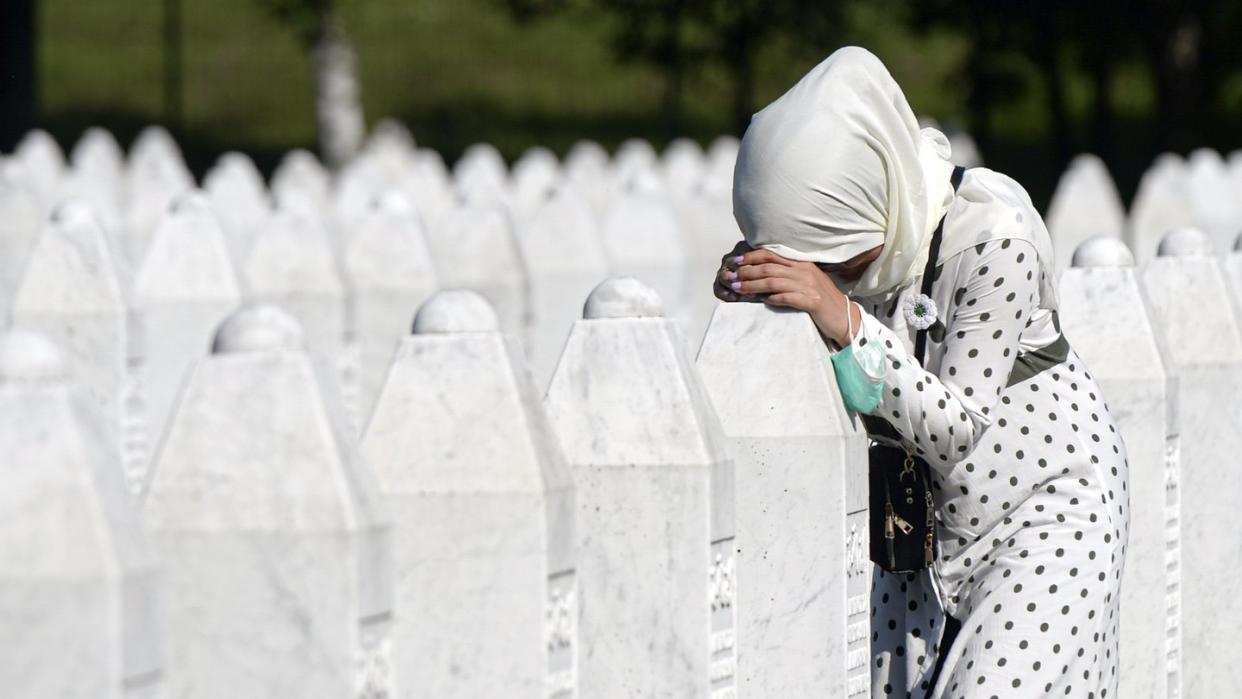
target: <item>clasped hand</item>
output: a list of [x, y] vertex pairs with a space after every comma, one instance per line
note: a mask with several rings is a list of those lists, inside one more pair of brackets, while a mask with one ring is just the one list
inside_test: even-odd
[[861, 320], [858, 310], [838, 288], [830, 276], [813, 263], [790, 260], [767, 250], [753, 250], [744, 242], [739, 242], [731, 252], [723, 257], [713, 288], [715, 296], [725, 302], [761, 302], [776, 306], [792, 308], [808, 313], [824, 336], [845, 347], [850, 341], [847, 308], [853, 315], [852, 327], [856, 330]]

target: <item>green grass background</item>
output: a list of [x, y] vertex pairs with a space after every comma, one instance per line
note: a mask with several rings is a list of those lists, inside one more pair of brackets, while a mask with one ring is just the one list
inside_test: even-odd
[[[643, 136], [661, 145], [670, 137], [660, 117], [661, 79], [655, 71], [642, 65], [620, 64], [610, 49], [608, 19], [592, 14], [569, 15], [517, 25], [495, 0], [341, 0], [344, 25], [359, 54], [364, 105], [369, 122], [390, 116], [404, 120], [420, 144], [440, 150], [451, 163], [470, 142], [490, 141], [511, 159], [533, 144], [547, 145], [562, 154], [577, 139], [590, 138], [612, 146], [629, 136]], [[291, 31], [248, 0], [183, 0], [182, 122], [176, 131], [193, 169], [201, 174], [223, 150], [246, 150], [266, 171], [290, 148], [315, 144], [311, 57]], [[162, 0], [38, 0], [38, 121], [68, 147], [89, 124], [105, 125], [126, 145], [146, 123], [164, 123]], [[892, 2], [856, 3], [848, 25], [848, 41], [869, 47], [885, 60], [918, 113], [949, 121], [963, 117], [965, 91], [958, 77], [967, 49], [960, 37], [942, 33], [915, 35], [902, 27]], [[996, 145], [985, 156], [989, 165], [1019, 177], [1042, 205], [1059, 175], [1049, 161], [1042, 93], [1034, 88], [995, 112]], [[1152, 89], [1138, 68], [1121, 72], [1116, 87], [1120, 152], [1111, 166], [1127, 198], [1154, 153], [1150, 121]], [[700, 69], [687, 80], [683, 134], [704, 142], [730, 130], [728, 82], [716, 71]], [[775, 98], [820, 58], [775, 42], [763, 49], [757, 103]], [[1086, 109], [1086, 82], [1074, 74], [1070, 82], [1070, 102], [1077, 114]]]

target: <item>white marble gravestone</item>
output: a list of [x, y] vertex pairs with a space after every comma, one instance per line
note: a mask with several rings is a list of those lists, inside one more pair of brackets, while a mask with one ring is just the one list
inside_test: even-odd
[[527, 374], [519, 345], [499, 332], [497, 316], [482, 296], [470, 291], [444, 291], [432, 297], [418, 314], [413, 335], [403, 339], [361, 447], [395, 519], [396, 607], [393, 665], [400, 690], [410, 697], [575, 697], [577, 591], [574, 566], [573, 494], [570, 476]]
[[331, 182], [330, 175], [314, 154], [302, 149], [294, 149], [285, 155], [272, 175], [270, 183], [270, 193], [275, 205], [285, 208], [300, 208], [324, 216], [327, 211]]
[[692, 289], [701, 289], [702, 293], [710, 295], [711, 276], [720, 263], [718, 256], [715, 265], [709, 265], [702, 279], [692, 276], [689, 269], [692, 258], [689, 241], [681, 228], [674, 212], [662, 197], [631, 193], [615, 195], [600, 220], [600, 235], [609, 264], [614, 274], [632, 276], [654, 289], [663, 301], [669, 316], [683, 324], [683, 335], [689, 331], [693, 316]]
[[44, 206], [51, 206], [59, 188], [65, 169], [65, 158], [60, 146], [50, 134], [40, 129], [33, 129], [25, 134], [15, 148], [11, 157], [22, 165], [29, 178], [29, 183]]
[[1193, 151], [1188, 159], [1186, 189], [1191, 211], [1193, 225], [1209, 235], [1219, 255], [1232, 249], [1235, 238], [1242, 229], [1242, 204], [1234, 191], [1226, 163], [1216, 151], [1204, 148]]
[[120, 229], [124, 163], [124, 152], [110, 132], [98, 127], [91, 127], [86, 130], [74, 146], [70, 156], [71, 167], [65, 174], [58, 194], [59, 198], [80, 198], [90, 203], [106, 228], [114, 231]]
[[1231, 250], [1222, 259], [1222, 264], [1228, 281], [1231, 285], [1233, 296], [1240, 314], [1242, 314], [1242, 233], [1237, 238]]
[[697, 142], [687, 138], [679, 138], [670, 143], [661, 155], [659, 167], [662, 179], [671, 195], [685, 196], [697, 192], [707, 166], [706, 156]]
[[729, 697], [735, 695], [735, 561], [732, 471], [720, 426], [675, 325], [664, 317], [656, 293], [630, 277], [605, 281], [589, 296], [582, 319], [574, 327], [544, 402], [573, 473], [578, 513], [580, 614], [579, 697]]
[[222, 155], [204, 178], [203, 187], [223, 231], [234, 265], [240, 265], [245, 259], [251, 245], [264, 221], [268, 218], [271, 206], [262, 175], [249, 157], [240, 152], [229, 152]]
[[1131, 206], [1127, 242], [1140, 268], [1156, 257], [1158, 247], [1165, 234], [1176, 228], [1192, 225], [1193, 221], [1187, 188], [1187, 164], [1179, 155], [1166, 153], [1157, 157], [1150, 168], [1143, 174]]
[[337, 405], [330, 400], [302, 346], [300, 329], [289, 315], [269, 305], [240, 310], [221, 327], [210, 354], [190, 374], [153, 467], [141, 510], [163, 565], [163, 615], [169, 697], [391, 697], [391, 539], [372, 480]]
[[131, 266], [136, 267], [143, 258], [155, 228], [168, 206], [175, 197], [194, 188], [194, 178], [189, 171], [175, 142], [169, 133], [161, 127], [153, 126], [143, 130], [133, 144], [124, 174], [125, 180], [123, 215], [122, 225], [118, 233], [122, 249]]
[[761, 304], [722, 304], [715, 313], [698, 354], [697, 365], [723, 425], [735, 471], [738, 692], [741, 697], [850, 696], [870, 690], [870, 591], [872, 566], [867, 554], [867, 437], [858, 420], [844, 409], [826, 345], [807, 314], [772, 309]]
[[0, 687], [6, 697], [70, 697], [86, 699], [152, 699], [160, 695], [160, 648], [156, 618], [156, 562], [124, 484], [117, 454], [108, 443], [96, 409], [78, 395], [66, 357], [47, 338], [29, 331], [9, 329], [0, 339], [0, 477], [0, 602]]
[[1121, 594], [1119, 696], [1167, 699], [1181, 696], [1181, 630], [1177, 619], [1181, 612], [1179, 522], [1180, 445], [1176, 417], [1177, 380], [1161, 335], [1134, 266], [1132, 255], [1120, 239], [1110, 236], [1091, 237], [1074, 252], [1073, 266], [1060, 277], [1060, 323], [1065, 336], [1098, 381], [1125, 443], [1129, 468], [1129, 535]]
[[529, 149], [516, 161], [512, 170], [510, 182], [510, 193], [515, 215], [524, 216], [542, 203], [556, 191], [561, 179], [560, 165], [554, 153], [545, 147], [536, 146]]
[[1073, 159], [1058, 183], [1051, 200], [1045, 220], [1054, 245], [1058, 273], [1069, 267], [1074, 252], [1083, 241], [1097, 235], [1123, 238], [1126, 223], [1125, 211], [1119, 194], [1106, 166], [1100, 158], [1091, 154], [1082, 154]]
[[730, 198], [732, 189], [734, 169], [741, 142], [736, 136], [727, 135], [716, 138], [707, 150], [707, 169], [704, 175], [701, 187], [706, 194], [719, 197]]
[[455, 165], [453, 171], [454, 186], [457, 194], [463, 201], [477, 205], [489, 205], [507, 202], [507, 185], [508, 171], [503, 157], [493, 144], [477, 143], [468, 147]]
[[[172, 203], [156, 230], [146, 255], [134, 278], [132, 305], [143, 329], [142, 346], [137, 352], [146, 432], [156, 440], [161, 434], [179, 389], [190, 366], [209, 353], [212, 339], [218, 327], [241, 303], [241, 293], [222, 230], [207, 199], [201, 193], [183, 194]], [[130, 474], [132, 484], [142, 483], [147, 463], [143, 460], [131, 465], [139, 471]]]
[[16, 163], [2, 162], [0, 166], [0, 321], [6, 316], [7, 304], [14, 291], [43, 226], [42, 206], [37, 191], [30, 183], [24, 167]]
[[494, 306], [505, 332], [522, 333], [529, 325], [529, 293], [526, 267], [517, 243], [509, 215], [498, 205], [477, 205], [467, 204], [453, 209], [445, 214], [438, 224], [428, 229], [428, 240], [442, 288], [463, 288], [479, 292]]
[[295, 207], [289, 210], [279, 206], [266, 221], [254, 242], [241, 271], [241, 280], [248, 300], [269, 303], [279, 306], [294, 316], [302, 327], [310, 350], [324, 357], [334, 359], [340, 355], [346, 334], [346, 292], [330, 240], [320, 221], [308, 211]]
[[351, 323], [360, 363], [360, 390], [361, 416], [369, 415], [382, 386], [398, 342], [407, 335], [416, 311], [439, 286], [421, 220], [406, 195], [399, 191], [391, 190], [373, 199], [367, 211], [351, 226], [353, 233], [345, 254], [344, 265], [350, 290]]
[[26, 265], [11, 302], [10, 314], [14, 324], [45, 334], [66, 352], [71, 374], [101, 413], [108, 439], [121, 454], [122, 395], [126, 384], [128, 331], [125, 301], [113, 257], [103, 232], [90, 207], [80, 200], [70, 200], [59, 205], [46, 222]]
[[573, 188], [562, 188], [517, 223], [517, 239], [530, 276], [532, 326], [528, 354], [536, 384], [543, 388], [551, 377], [572, 325], [581, 315], [581, 306], [593, 288], [608, 275], [608, 265], [599, 238], [596, 221], [588, 203]]
[[597, 213], [602, 212], [607, 207], [609, 154], [600, 144], [593, 141], [579, 141], [571, 147], [563, 162], [563, 169], [565, 181], [585, 197]]
[[1184, 697], [1225, 696], [1242, 684], [1242, 668], [1228, 639], [1242, 616], [1242, 600], [1228, 583], [1229, 571], [1242, 570], [1242, 531], [1227, 525], [1237, 514], [1235, 493], [1242, 492], [1242, 471], [1235, 466], [1242, 451], [1242, 406], [1236, 399], [1242, 392], [1242, 333], [1229, 299], [1229, 291], [1210, 238], [1196, 229], [1180, 229], [1167, 236], [1160, 246], [1160, 254], [1143, 272], [1144, 285], [1163, 334], [1178, 378], [1177, 399], [1181, 449], [1180, 494], [1182, 504], [1180, 589]]

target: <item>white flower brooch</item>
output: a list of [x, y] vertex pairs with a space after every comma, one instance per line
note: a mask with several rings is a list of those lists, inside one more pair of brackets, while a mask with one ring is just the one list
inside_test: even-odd
[[919, 293], [906, 298], [903, 304], [903, 312], [907, 325], [918, 330], [926, 330], [936, 323], [938, 309], [933, 299], [926, 295]]

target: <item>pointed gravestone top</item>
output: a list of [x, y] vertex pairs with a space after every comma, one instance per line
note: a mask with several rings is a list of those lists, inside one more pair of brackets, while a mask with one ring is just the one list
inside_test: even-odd
[[207, 198], [201, 192], [187, 192], [173, 200], [156, 230], [146, 255], [134, 279], [135, 300], [194, 300], [235, 299], [240, 296], [239, 286], [220, 225]]
[[587, 319], [663, 317], [663, 304], [657, 293], [652, 289], [633, 277], [622, 277], [607, 280], [598, 285], [588, 298], [584, 306], [583, 317]]
[[560, 165], [554, 153], [546, 148], [537, 146], [527, 150], [514, 165], [511, 178], [511, 188], [515, 203], [521, 209], [528, 210], [536, 206], [550, 195], [556, 188], [561, 176]]
[[1210, 237], [1200, 229], [1189, 227], [1182, 227], [1169, 232], [1160, 242], [1158, 249], [1158, 255], [1162, 257], [1191, 257], [1212, 256], [1215, 252], [1215, 247]]
[[1226, 251], [1241, 222], [1242, 210], [1238, 207], [1238, 196], [1233, 190], [1227, 166], [1219, 154], [1212, 149], [1202, 148], [1193, 151], [1187, 161], [1186, 188], [1195, 226], [1206, 232], [1220, 252]]
[[59, 205], [50, 216], [48, 225], [36, 246], [14, 298], [13, 307], [30, 311], [77, 312], [102, 310], [109, 311], [124, 307], [124, 296], [106, 237], [89, 205], [79, 200], [68, 200]]
[[1089, 238], [1081, 243], [1073, 253], [1072, 266], [1077, 267], [1129, 267], [1134, 266], [1134, 258], [1129, 249], [1121, 239], [1107, 235], [1099, 235]]
[[680, 138], [670, 143], [662, 155], [660, 164], [663, 180], [673, 193], [683, 194], [696, 190], [707, 166], [705, 154], [697, 142], [686, 138]]
[[75, 171], [84, 169], [102, 173], [111, 173], [113, 177], [118, 177], [123, 168], [124, 154], [119, 144], [110, 132], [100, 127], [90, 127], [82, 135], [72, 149], [70, 160]]
[[1187, 190], [1187, 167], [1185, 161], [1177, 154], [1165, 153], [1157, 157], [1150, 168], [1143, 173], [1131, 207], [1129, 226], [1129, 243], [1139, 265], [1144, 265], [1155, 256], [1160, 241], [1166, 233], [1175, 228], [1193, 224]]
[[31, 184], [36, 188], [41, 199], [46, 205], [50, 205], [54, 196], [65, 168], [65, 160], [59, 145], [47, 132], [40, 129], [35, 129], [28, 132], [17, 145], [12, 157], [22, 163], [31, 179]]
[[468, 290], [445, 290], [437, 293], [423, 305], [416, 315], [413, 327], [414, 334], [440, 334], [482, 332], [498, 332], [499, 322], [496, 312], [482, 295]]
[[286, 206], [296, 202], [304, 206], [308, 200], [315, 203], [326, 201], [330, 187], [330, 177], [315, 155], [303, 149], [295, 149], [285, 155], [271, 177], [271, 195], [278, 204]]
[[1119, 238], [1124, 234], [1125, 214], [1120, 197], [1105, 164], [1096, 155], [1082, 154], [1073, 160], [1058, 184], [1051, 201], [1046, 218], [1047, 226], [1057, 251], [1057, 259], [1067, 261], [1080, 243], [1092, 235], [1114, 236]]
[[478, 143], [467, 148], [454, 167], [453, 174], [454, 182], [459, 196], [468, 201], [483, 202], [503, 200], [506, 190], [507, 167], [501, 153], [492, 144]]

